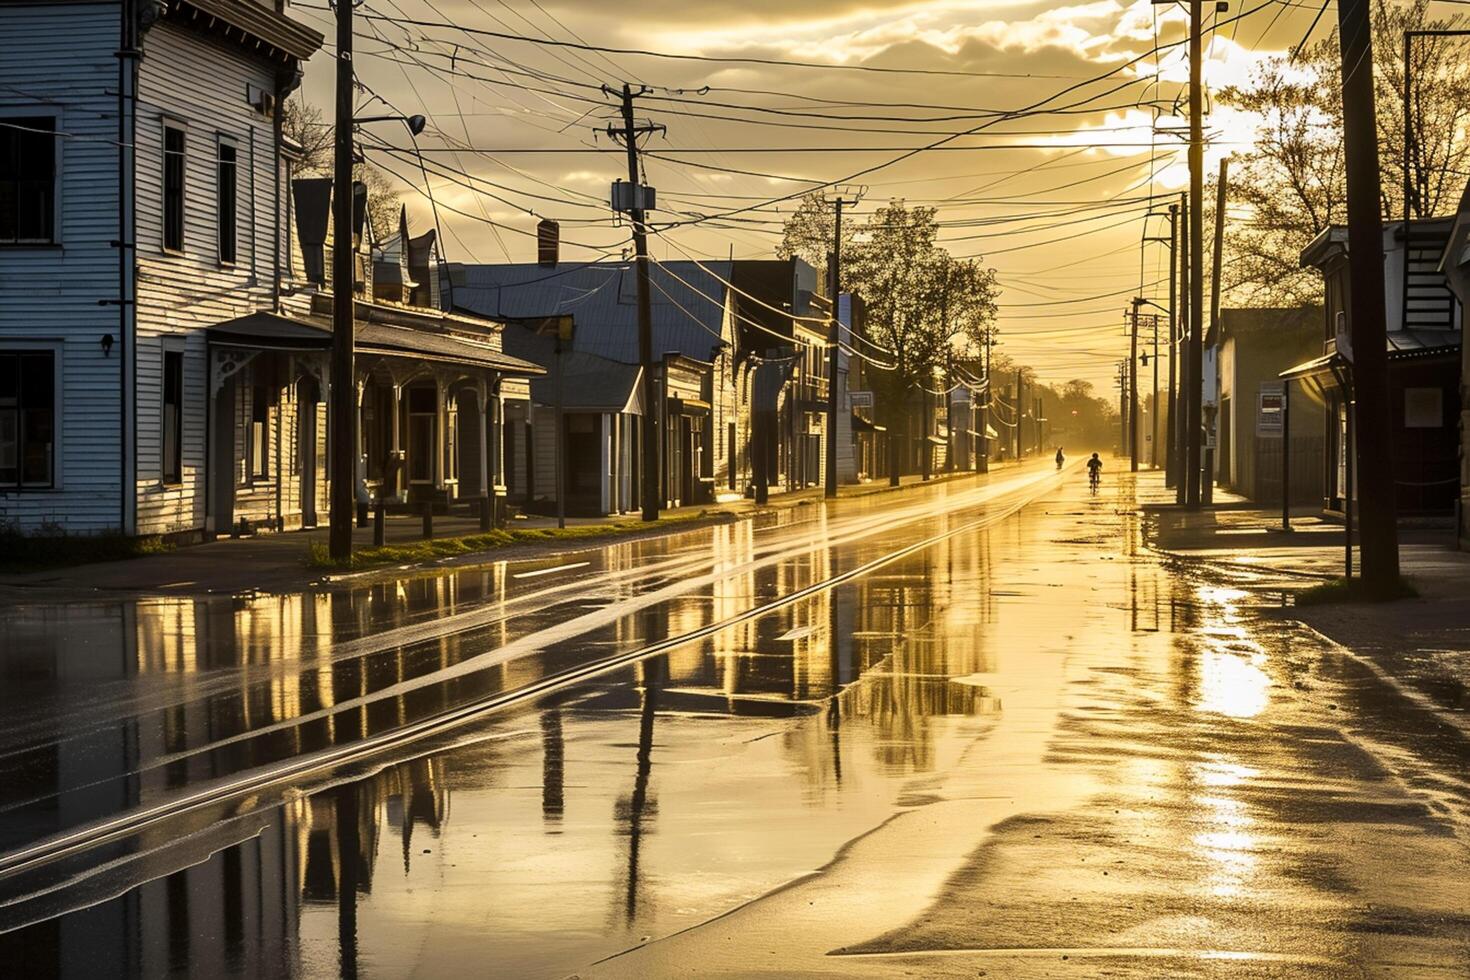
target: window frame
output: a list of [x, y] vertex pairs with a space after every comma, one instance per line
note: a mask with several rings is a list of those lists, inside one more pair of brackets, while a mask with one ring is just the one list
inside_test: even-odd
[[[63, 360], [64, 346], [62, 341], [44, 338], [21, 340], [0, 340], [0, 356], [49, 355], [52, 359], [52, 425], [50, 481], [46, 484], [22, 482], [19, 470], [22, 460], [18, 458], [17, 482], [11, 484], [0, 484], [0, 494], [33, 493], [46, 493], [64, 490], [64, 466], [63, 419], [64, 415]], [[18, 434], [24, 433], [17, 418]], [[22, 452], [18, 437], [17, 452]]]
[[[238, 264], [239, 232], [239, 186], [240, 150], [238, 141], [228, 134], [218, 133], [216, 140], [215, 165], [215, 200], [216, 250], [217, 260], [222, 267], [232, 267]], [[232, 206], [228, 215], [229, 235], [229, 256], [225, 254], [225, 228], [227, 213], [222, 201], [225, 185], [223, 174], [225, 163], [223, 156], [226, 149], [233, 155], [230, 164], [233, 171], [229, 192]]]
[[[0, 239], [0, 249], [48, 248], [60, 246], [62, 242], [62, 201], [64, 165], [64, 140], [53, 136], [51, 236], [46, 239]], [[63, 111], [55, 106], [30, 105], [0, 107], [0, 120], [12, 120], [22, 118], [50, 118], [56, 133], [63, 132]]]
[[[181, 255], [185, 253], [187, 244], [188, 170], [188, 127], [183, 121], [165, 116], [160, 123], [161, 142], [160, 147], [160, 248], [163, 253], [171, 255]], [[174, 245], [170, 240], [171, 224], [169, 210], [170, 195], [169, 182], [169, 165], [172, 151], [167, 148], [171, 131], [179, 133], [181, 144], [177, 154], [179, 162], [178, 199], [178, 242]]]
[[[184, 455], [185, 387], [187, 371], [183, 342], [166, 340], [160, 355], [160, 384], [159, 473], [160, 483], [165, 486], [179, 486], [183, 485]], [[170, 359], [176, 359], [178, 370], [177, 400], [173, 406], [176, 415], [175, 426], [172, 436], [176, 470], [170, 473], [170, 435], [168, 429], [168, 422], [170, 407], [168, 400]]]

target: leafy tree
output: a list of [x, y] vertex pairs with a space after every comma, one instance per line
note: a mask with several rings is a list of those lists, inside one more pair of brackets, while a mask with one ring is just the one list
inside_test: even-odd
[[[777, 246], [776, 255], [780, 259], [800, 258], [819, 271], [827, 270], [828, 255], [832, 252], [835, 223], [835, 205], [819, 191], [802, 196], [796, 209], [786, 219], [781, 243]], [[855, 237], [855, 221], [845, 219], [843, 231], [843, 250], [844, 266], [848, 260]]]
[[[1252, 148], [1234, 158], [1228, 196], [1236, 218], [1226, 238], [1227, 258], [1222, 287], [1235, 301], [1248, 305], [1296, 306], [1320, 302], [1321, 283], [1315, 272], [1299, 268], [1299, 253], [1323, 229], [1346, 221], [1339, 43], [1335, 30], [1329, 37], [1256, 65], [1247, 83], [1221, 91], [1221, 101], [1261, 117]], [[1444, 213], [1456, 204], [1470, 161], [1470, 62], [1464, 42], [1454, 38], [1423, 38], [1413, 46], [1410, 164], [1414, 187], [1409, 206], [1412, 217], [1426, 217]], [[1454, 29], [1466, 23], [1463, 17], [1430, 19], [1426, 0], [1403, 3], [1377, 0], [1373, 12], [1376, 105], [1381, 153], [1380, 203], [1386, 219], [1402, 215], [1404, 123], [1403, 114], [1403, 35], [1406, 30]]]

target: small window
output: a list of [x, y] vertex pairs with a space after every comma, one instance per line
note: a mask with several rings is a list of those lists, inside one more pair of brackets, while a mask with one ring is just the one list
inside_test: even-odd
[[248, 474], [252, 481], [265, 480], [269, 478], [269, 405], [267, 388], [255, 385], [252, 389], [250, 422], [248, 436]]
[[164, 351], [163, 368], [162, 428], [162, 481], [167, 484], [182, 484], [182, 451], [183, 351]]
[[170, 251], [182, 251], [184, 247], [184, 227], [185, 133], [182, 128], [166, 125], [164, 129], [163, 193], [163, 248]]
[[55, 240], [56, 141], [56, 119], [52, 116], [22, 116], [0, 118], [0, 243], [49, 243]]
[[237, 151], [235, 145], [222, 141], [217, 146], [217, 208], [218, 256], [221, 263], [232, 264], [236, 261], [237, 221]]
[[0, 487], [48, 487], [54, 485], [55, 425], [54, 355], [49, 352], [0, 352]]

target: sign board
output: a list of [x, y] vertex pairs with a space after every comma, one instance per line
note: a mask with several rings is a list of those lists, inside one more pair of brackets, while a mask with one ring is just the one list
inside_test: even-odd
[[1258, 394], [1256, 425], [1256, 437], [1279, 438], [1283, 430], [1283, 414], [1285, 398], [1283, 384], [1279, 382], [1261, 382]]
[[866, 408], [870, 409], [875, 407], [875, 400], [874, 391], [854, 390], [849, 392], [849, 403], [852, 408]]

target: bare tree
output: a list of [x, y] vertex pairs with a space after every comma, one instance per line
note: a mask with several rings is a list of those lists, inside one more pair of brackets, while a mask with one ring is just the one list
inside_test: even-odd
[[[1335, 34], [1256, 67], [1247, 83], [1222, 90], [1220, 100], [1261, 117], [1252, 149], [1235, 157], [1229, 191], [1232, 221], [1223, 289], [1235, 302], [1252, 306], [1295, 306], [1321, 302], [1320, 277], [1299, 267], [1299, 253], [1323, 229], [1346, 221], [1339, 43]], [[1440, 215], [1454, 206], [1465, 183], [1470, 156], [1470, 44], [1456, 37], [1417, 40], [1413, 48], [1410, 165], [1416, 191], [1409, 204], [1412, 217]], [[1464, 25], [1465, 18], [1430, 19], [1426, 0], [1403, 4], [1379, 0], [1374, 11], [1374, 54], [1382, 173], [1381, 202], [1385, 218], [1401, 217], [1403, 176], [1403, 37], [1405, 30], [1452, 29]]]
[[[302, 160], [298, 168], [298, 176], [331, 176], [333, 172], [334, 134], [332, 126], [324, 121], [322, 111], [297, 93], [291, 96], [284, 104], [282, 123], [283, 134], [302, 148]], [[364, 182], [368, 189], [368, 217], [376, 240], [380, 241], [397, 231], [400, 207], [399, 197], [391, 179], [369, 163], [356, 163], [353, 172], [354, 179]]]

